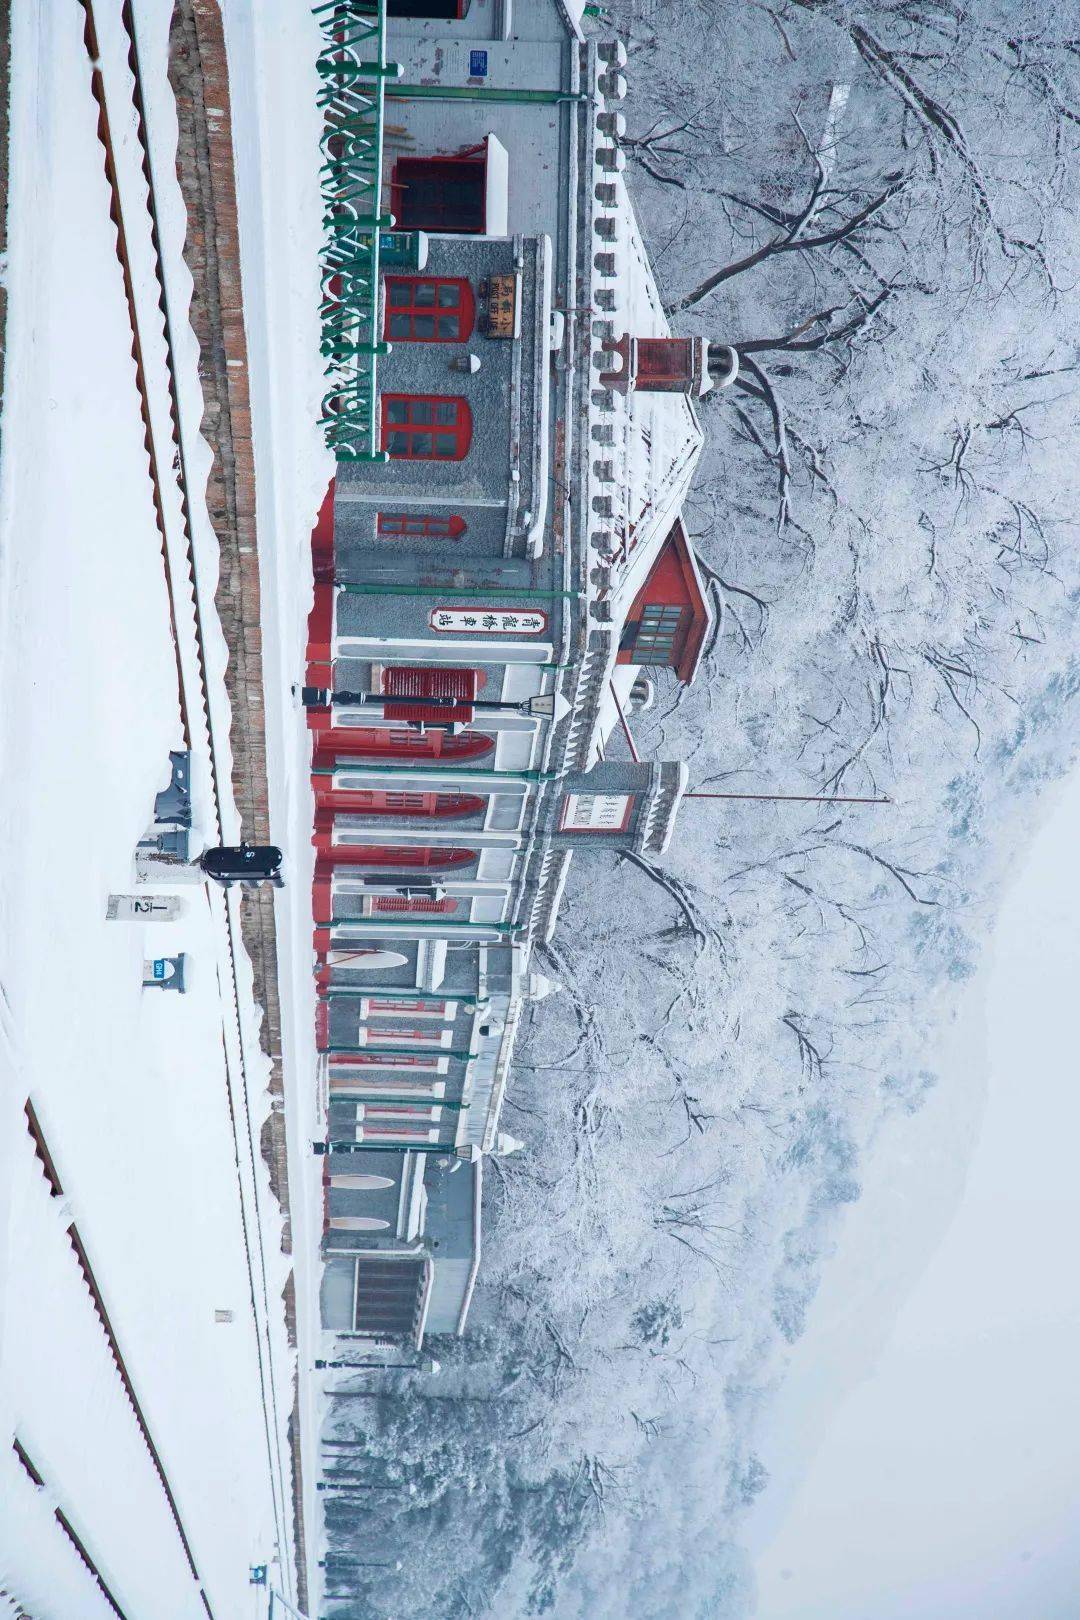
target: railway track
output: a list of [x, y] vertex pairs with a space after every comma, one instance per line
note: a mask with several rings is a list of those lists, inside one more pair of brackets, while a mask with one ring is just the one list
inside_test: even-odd
[[[131, 118], [131, 108], [111, 105], [103, 70], [98, 23], [104, 0], [80, 0], [84, 14], [84, 38], [91, 89], [98, 108], [98, 130], [132, 335], [132, 350], [156, 524], [159, 534], [177, 676], [177, 692], [185, 745], [208, 763], [215, 842], [224, 843], [234, 816], [227, 787], [228, 720], [215, 719], [215, 692], [206, 652], [203, 598], [192, 521], [185, 440], [168, 283], [163, 252], [135, 15], [131, 0], [114, 0], [127, 44], [127, 62], [144, 191], [137, 196], [119, 165], [112, 130]], [[275, 1315], [266, 1263], [267, 1243], [256, 1149], [258, 1127], [252, 1113], [248, 1037], [238, 967], [240, 921], [233, 895], [217, 891], [206, 899], [221, 926], [224, 948], [219, 981], [229, 1013], [223, 1017], [222, 1040], [252, 1310], [254, 1318], [267, 1453], [282, 1577], [293, 1595], [295, 1576], [288, 1527], [294, 1485], [283, 1437], [281, 1392], [290, 1387], [291, 1371], [276, 1364], [272, 1327]], [[110, 1345], [132, 1400], [196, 1581], [200, 1579], [164, 1464], [141, 1415], [120, 1349], [111, 1335]], [[132, 244], [148, 232], [157, 299], [152, 310], [138, 297]], [[147, 356], [164, 346], [169, 425], [166, 432], [153, 408]], [[208, 1615], [214, 1616], [200, 1582], [200, 1592]]]

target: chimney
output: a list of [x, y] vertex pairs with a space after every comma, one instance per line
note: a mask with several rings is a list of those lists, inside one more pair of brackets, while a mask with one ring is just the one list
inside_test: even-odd
[[625, 333], [621, 338], [602, 343], [602, 361], [607, 367], [601, 370], [599, 380], [604, 387], [618, 392], [643, 391], [678, 393], [691, 398], [701, 397], [714, 388], [725, 388], [734, 383], [738, 374], [738, 355], [734, 348], [698, 337], [676, 338], [634, 338]]

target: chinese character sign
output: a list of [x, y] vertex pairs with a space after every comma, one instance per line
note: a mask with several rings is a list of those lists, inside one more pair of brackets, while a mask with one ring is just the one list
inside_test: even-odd
[[533, 636], [543, 634], [547, 626], [547, 615], [540, 610], [461, 607], [437, 607], [431, 611], [429, 618], [430, 628], [441, 633], [470, 634], [478, 631], [504, 635]]
[[498, 274], [490, 277], [488, 283], [486, 319], [487, 335], [494, 338], [513, 338], [517, 322], [517, 277], [512, 274]]
[[565, 797], [559, 830], [585, 832], [622, 832], [629, 825], [634, 798], [633, 794], [585, 794], [569, 793]]

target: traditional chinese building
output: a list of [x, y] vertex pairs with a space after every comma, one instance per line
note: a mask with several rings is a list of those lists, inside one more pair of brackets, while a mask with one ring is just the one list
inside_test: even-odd
[[622, 46], [585, 42], [577, 0], [382, 0], [323, 7], [328, 217], [324, 326], [330, 374], [324, 417], [339, 462], [312, 540], [316, 583], [306, 673], [315, 807], [313, 925], [325, 1139], [324, 1327], [328, 1335], [419, 1347], [425, 1335], [463, 1331], [479, 1264], [484, 1156], [501, 1150], [500, 1117], [522, 1005], [549, 986], [532, 968], [533, 946], [551, 936], [575, 848], [665, 850], [686, 780], [681, 765], [604, 761], [604, 741], [649, 691], [651, 670], [692, 681], [712, 630], [710, 601], [679, 513], [703, 442], [694, 398], [730, 380], [731, 352], [671, 336], [622, 177]]

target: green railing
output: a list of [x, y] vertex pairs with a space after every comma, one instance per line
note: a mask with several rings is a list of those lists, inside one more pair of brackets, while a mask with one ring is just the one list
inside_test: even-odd
[[323, 199], [325, 240], [321, 260], [321, 347], [327, 379], [320, 420], [329, 446], [339, 461], [384, 461], [387, 455], [379, 448], [377, 358], [390, 350], [379, 334], [380, 229], [392, 227], [394, 217], [382, 208], [382, 175], [385, 81], [400, 77], [401, 67], [386, 61], [386, 0], [327, 0], [313, 8], [325, 39], [317, 63], [322, 83], [318, 100], [326, 123], [321, 141], [324, 160], [320, 172]]

